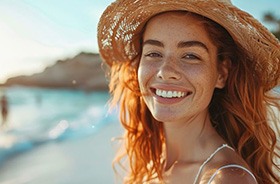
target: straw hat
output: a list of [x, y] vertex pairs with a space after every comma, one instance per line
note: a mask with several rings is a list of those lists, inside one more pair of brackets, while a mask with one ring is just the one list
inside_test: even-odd
[[139, 37], [146, 22], [155, 15], [163, 12], [172, 11], [187, 11], [202, 15], [216, 22], [225, 28], [230, 34], [236, 43], [244, 48], [252, 63], [255, 67], [255, 71], [263, 76], [259, 79], [267, 91], [280, 83], [280, 43], [265, 27], [249, 14], [237, 8], [228, 0], [117, 0], [106, 9], [100, 19], [98, 27], [98, 41], [100, 54], [104, 61], [110, 66], [115, 62], [131, 61], [138, 55], [140, 50], [139, 45]]

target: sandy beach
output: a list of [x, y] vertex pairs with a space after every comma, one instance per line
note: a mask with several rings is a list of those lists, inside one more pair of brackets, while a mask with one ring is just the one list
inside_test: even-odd
[[111, 163], [115, 153], [115, 148], [111, 142], [111, 138], [121, 135], [121, 131], [122, 129], [118, 123], [112, 123], [105, 126], [97, 133], [91, 136], [78, 139], [72, 139], [61, 142], [51, 142], [40, 146], [34, 149], [8, 159], [0, 168], [0, 184], [107, 184], [114, 183], [114, 175]]

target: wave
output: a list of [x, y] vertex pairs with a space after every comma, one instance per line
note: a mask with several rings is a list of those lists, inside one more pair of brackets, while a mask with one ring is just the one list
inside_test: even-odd
[[[102, 128], [108, 124], [116, 121], [116, 116], [113, 111], [109, 116], [106, 104], [108, 100], [109, 96], [107, 92], [91, 92], [91, 93], [75, 90], [42, 89], [38, 88], [12, 87], [5, 90], [9, 103], [9, 116], [7, 124], [7, 127], [0, 132], [0, 165], [7, 159], [11, 157], [33, 149], [44, 144], [56, 141], [65, 141], [71, 139], [77, 139], [98, 133]], [[38, 96], [40, 97], [38, 102]]]

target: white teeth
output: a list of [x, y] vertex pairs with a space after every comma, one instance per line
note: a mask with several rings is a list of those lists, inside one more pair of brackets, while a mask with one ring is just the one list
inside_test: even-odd
[[168, 91], [167, 93], [167, 97], [170, 98], [172, 98], [173, 94], [172, 91]]
[[177, 91], [168, 91], [157, 89], [156, 90], [156, 95], [166, 98], [172, 98], [176, 97], [175, 98], [183, 97], [187, 94], [185, 92]]

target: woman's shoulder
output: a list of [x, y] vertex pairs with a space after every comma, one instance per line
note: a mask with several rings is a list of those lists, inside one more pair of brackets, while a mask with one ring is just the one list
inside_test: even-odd
[[240, 183], [253, 184], [257, 184], [255, 177], [252, 172], [245, 167], [240, 165], [234, 164], [229, 164], [216, 169], [215, 171], [211, 176], [207, 183], [209, 184], [213, 183], [218, 184], [225, 184], [223, 183], [232, 184]]
[[236, 152], [231, 149], [224, 149], [217, 153], [217, 154], [209, 163], [205, 168], [201, 179], [202, 183], [209, 184], [213, 183], [218, 184], [233, 184], [240, 183], [257, 184], [257, 182], [254, 175], [251, 171], [249, 166], [248, 165]]

